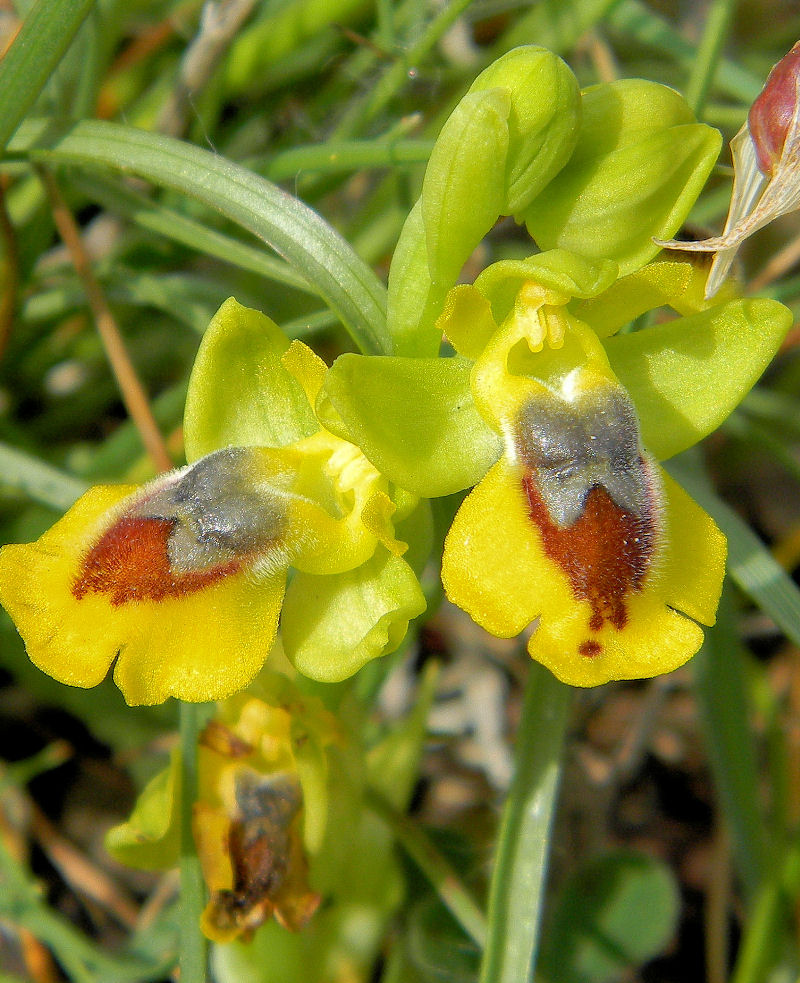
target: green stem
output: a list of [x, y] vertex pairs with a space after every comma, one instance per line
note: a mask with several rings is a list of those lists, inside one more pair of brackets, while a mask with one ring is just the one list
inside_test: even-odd
[[702, 118], [709, 92], [714, 81], [723, 45], [727, 39], [730, 22], [736, 6], [736, 0], [714, 0], [707, 16], [703, 38], [692, 63], [691, 73], [687, 86], [686, 97], [689, 104], [698, 119]]
[[398, 812], [377, 792], [371, 790], [367, 792], [369, 806], [389, 827], [397, 840], [431, 883], [442, 901], [478, 947], [483, 948], [486, 942], [487, 928], [485, 916], [446, 858], [441, 855], [425, 834], [414, 822]]
[[562, 751], [572, 690], [535, 662], [530, 668], [517, 738], [516, 771], [504, 812], [490, 894], [488, 936], [480, 977], [481, 983], [524, 983], [533, 979], [535, 968], [550, 842], [550, 834], [561, 768]]
[[349, 140], [292, 148], [273, 157], [262, 169], [256, 161], [253, 169], [265, 175], [269, 180], [277, 182], [296, 177], [299, 172], [315, 172], [325, 174], [347, 173], [358, 169], [387, 167], [404, 163], [426, 163], [430, 156], [434, 141], [418, 139], [392, 141], [382, 140]]
[[181, 849], [180, 858], [181, 904], [180, 928], [181, 936], [181, 983], [206, 983], [207, 944], [200, 928], [200, 919], [205, 903], [205, 891], [199, 859], [196, 852], [192, 828], [192, 817], [193, 805], [197, 798], [198, 784], [197, 750], [200, 725], [200, 709], [198, 705], [184, 702], [180, 706], [181, 780]]

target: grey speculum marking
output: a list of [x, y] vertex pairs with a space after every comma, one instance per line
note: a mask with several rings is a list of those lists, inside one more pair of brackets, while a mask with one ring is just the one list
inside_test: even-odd
[[204, 570], [265, 549], [280, 536], [286, 508], [278, 497], [259, 491], [250, 478], [254, 464], [251, 458], [252, 451], [246, 448], [226, 448], [202, 458], [181, 475], [138, 503], [130, 514], [147, 518], [160, 518], [174, 521], [175, 525], [168, 542], [168, 553], [171, 566], [178, 573]]
[[617, 506], [636, 516], [641, 516], [649, 510], [650, 496], [637, 419], [632, 403], [623, 391], [610, 387], [591, 390], [572, 401], [549, 397], [533, 397], [523, 408], [516, 426], [515, 441], [521, 463], [532, 473], [552, 521], [562, 528], [569, 527], [581, 517], [589, 491], [596, 486], [603, 487]]

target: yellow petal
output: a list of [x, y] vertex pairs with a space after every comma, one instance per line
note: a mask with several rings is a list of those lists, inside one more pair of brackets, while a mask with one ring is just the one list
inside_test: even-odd
[[[130, 486], [93, 488], [57, 523], [34, 544], [5, 546], [0, 553], [0, 599], [18, 626], [32, 662], [54, 678], [69, 685], [92, 687], [103, 679], [116, 659], [114, 677], [129, 704], [155, 704], [171, 696], [190, 701], [219, 700], [245, 686], [259, 671], [274, 637], [285, 584], [285, 570], [256, 577], [245, 569], [208, 579], [206, 583], [156, 597], [136, 595], [136, 579], [125, 569], [111, 589], [90, 581], [85, 560], [91, 549], [129, 506]], [[126, 557], [144, 570], [153, 560], [154, 554], [134, 541]]]

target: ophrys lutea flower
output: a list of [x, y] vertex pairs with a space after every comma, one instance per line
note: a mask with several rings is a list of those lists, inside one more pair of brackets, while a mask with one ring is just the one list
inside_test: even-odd
[[[81, 686], [96, 686], [113, 666], [115, 679], [129, 703], [157, 703], [170, 696], [197, 701], [221, 699], [246, 685], [260, 669], [273, 642], [283, 603], [285, 647], [304, 672], [322, 679], [341, 679], [401, 642], [408, 621], [425, 608], [415, 574], [401, 556], [407, 546], [395, 536], [394, 524], [417, 506], [414, 497], [397, 493], [354, 445], [330, 434], [318, 422], [312, 409], [326, 371], [324, 363], [301, 342], [290, 343], [268, 318], [228, 301], [217, 314], [204, 339], [190, 383], [185, 426], [186, 453], [192, 463], [143, 487], [105, 486], [92, 489], [35, 544], [6, 546], [0, 555], [0, 598], [20, 629], [32, 662], [61, 682]], [[287, 592], [289, 567], [296, 571]]]
[[[452, 290], [439, 324], [457, 353], [450, 359], [381, 359], [380, 380], [367, 387], [367, 364], [357, 356], [343, 356], [333, 367], [325, 385], [331, 418], [338, 417], [339, 432], [356, 438], [374, 463], [400, 484], [421, 494], [445, 494], [476, 483], [457, 513], [445, 543], [442, 578], [448, 596], [495, 636], [510, 637], [530, 628], [528, 651], [567, 683], [586, 686], [614, 679], [651, 676], [680, 666], [701, 646], [703, 625], [713, 623], [724, 571], [725, 541], [712, 521], [656, 463], [696, 442], [726, 417], [768, 363], [790, 323], [789, 312], [774, 302], [733, 300], [711, 307], [702, 303], [695, 271], [686, 263], [657, 262], [618, 280], [615, 263], [592, 263], [558, 249], [518, 262], [502, 262], [486, 269], [473, 284]], [[667, 303], [682, 317], [632, 333], [618, 333], [632, 318]], [[436, 418], [438, 438], [424, 443], [418, 432]], [[380, 387], [385, 396], [380, 411], [373, 397]], [[402, 405], [423, 409], [423, 422]]]

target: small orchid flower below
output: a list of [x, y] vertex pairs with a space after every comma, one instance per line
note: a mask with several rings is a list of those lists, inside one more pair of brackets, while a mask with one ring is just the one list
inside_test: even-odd
[[716, 253], [710, 267], [705, 293], [707, 299], [716, 294], [729, 271], [739, 246], [750, 236], [774, 220], [800, 207], [800, 41], [773, 68], [762, 91], [750, 108], [747, 121], [731, 142], [734, 171], [734, 182], [730, 208], [722, 235], [696, 242], [654, 240], [660, 245], [673, 249]]
[[[337, 746], [345, 744], [341, 726], [319, 701], [300, 693], [286, 677], [266, 669], [251, 691], [239, 693], [222, 704], [200, 735], [198, 760], [199, 794], [193, 812], [193, 836], [210, 896], [201, 921], [203, 932], [215, 942], [248, 941], [259, 927], [273, 917], [284, 929], [299, 931], [311, 920], [322, 898], [309, 884], [309, 867], [326, 837], [332, 763]], [[118, 860], [135, 867], [158, 869], [176, 865], [180, 849], [180, 762], [176, 755], [167, 769], [155, 777], [143, 791], [129, 821], [109, 831], [106, 846]]]

